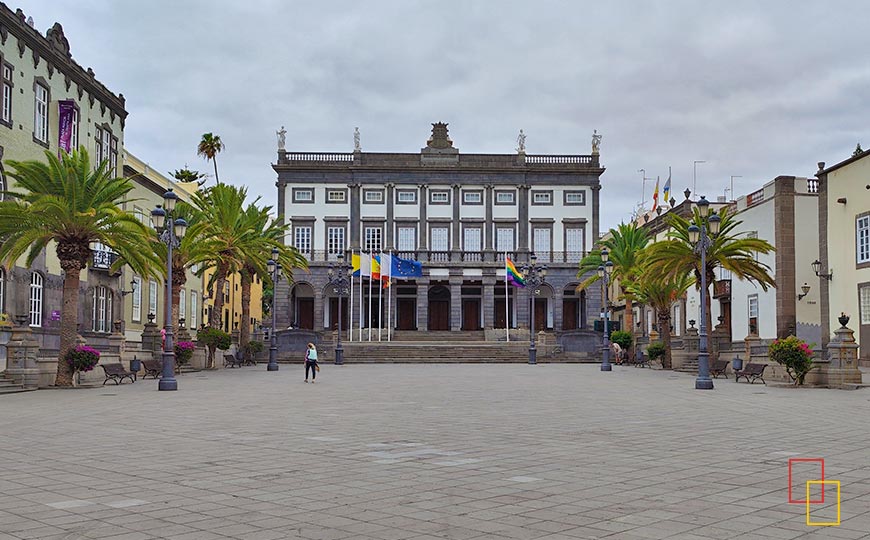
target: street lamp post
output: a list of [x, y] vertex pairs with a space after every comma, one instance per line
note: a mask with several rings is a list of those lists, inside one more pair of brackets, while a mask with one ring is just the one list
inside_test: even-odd
[[161, 391], [177, 391], [177, 381], [175, 377], [175, 357], [173, 339], [172, 308], [172, 273], [173, 249], [178, 247], [180, 241], [186, 233], [187, 223], [183, 218], [172, 219], [172, 215], [179, 197], [170, 188], [163, 196], [164, 203], [162, 207], [158, 205], [151, 213], [153, 226], [160, 233], [159, 240], [167, 246], [167, 266], [165, 316], [165, 337], [163, 349], [163, 357], [162, 376], [157, 387]]
[[276, 248], [272, 248], [271, 257], [267, 263], [267, 268], [271, 275], [273, 291], [272, 296], [270, 341], [269, 358], [267, 366], [267, 371], [278, 371], [279, 367], [277, 360], [276, 312], [276, 299], [277, 283], [280, 276], [281, 265], [278, 262], [279, 250]]
[[707, 290], [706, 267], [706, 258], [707, 252], [712, 244], [712, 240], [719, 232], [721, 224], [721, 218], [717, 213], [710, 214], [710, 203], [702, 195], [697, 204], [701, 221], [700, 226], [694, 223], [688, 227], [689, 239], [694, 246], [696, 253], [700, 253], [701, 259], [700, 271], [701, 277], [701, 290], [700, 297], [701, 313], [699, 331], [700, 341], [698, 359], [698, 375], [695, 385], [695, 389], [714, 389], [713, 383], [709, 371], [709, 358], [707, 338], [706, 311]]
[[604, 282], [603, 314], [604, 318], [604, 327], [602, 359], [600, 370], [607, 372], [612, 371], [612, 367], [609, 360], [610, 345], [609, 334], [609, 289], [610, 279], [614, 265], [613, 261], [609, 261], [609, 251], [605, 248], [601, 250], [601, 257], [603, 264], [598, 267], [597, 271], [598, 275]]
[[535, 314], [535, 296], [539, 292], [538, 287], [544, 283], [547, 271], [547, 265], [538, 265], [536, 256], [533, 252], [530, 257], [530, 263], [522, 266], [522, 271], [525, 284], [529, 291], [530, 299], [530, 332], [529, 355], [528, 363], [532, 366], [536, 364]]
[[344, 262], [344, 255], [340, 252], [337, 256], [338, 260], [338, 264], [330, 264], [328, 271], [328, 275], [329, 279], [328, 284], [338, 296], [337, 332], [337, 341], [335, 351], [335, 365], [343, 365], [343, 350], [341, 342], [342, 328], [342, 299], [345, 294], [349, 294], [350, 280], [350, 276], [352, 272], [352, 266]]

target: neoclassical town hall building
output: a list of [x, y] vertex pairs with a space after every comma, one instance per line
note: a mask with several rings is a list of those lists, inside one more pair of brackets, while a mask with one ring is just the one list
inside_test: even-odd
[[[391, 295], [393, 330], [419, 332], [422, 340], [431, 331], [469, 332], [495, 328], [529, 328], [530, 289], [504, 289], [504, 258], [507, 253], [520, 267], [534, 252], [538, 262], [549, 265], [545, 284], [535, 290], [535, 328], [560, 334], [585, 331], [600, 312], [600, 287], [577, 293], [577, 264], [599, 238], [599, 199], [601, 168], [596, 141], [591, 155], [526, 155], [522, 133], [517, 151], [510, 154], [463, 154], [450, 141], [446, 124], [437, 123], [425, 147], [418, 153], [362, 153], [357, 132], [354, 152], [346, 153], [285, 151], [280, 140], [276, 165], [279, 216], [291, 225], [287, 243], [299, 249], [310, 261], [310, 272], [297, 271], [293, 285], [280, 281], [276, 293], [278, 326], [325, 331], [337, 325], [338, 303], [334, 290], [327, 285], [329, 264], [341, 253], [381, 250], [422, 262], [423, 277], [399, 282], [382, 293]], [[379, 314], [376, 300], [368, 311], [368, 287], [364, 285], [362, 327], [387, 325], [387, 301], [384, 296]], [[355, 280], [353, 310], [349, 310], [346, 296], [343, 303], [343, 326], [360, 327], [359, 280]]]

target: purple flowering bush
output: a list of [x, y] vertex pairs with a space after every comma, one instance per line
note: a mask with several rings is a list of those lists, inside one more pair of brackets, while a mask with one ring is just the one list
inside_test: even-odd
[[179, 365], [185, 365], [191, 360], [196, 346], [194, 342], [188, 341], [181, 341], [176, 343], [174, 349], [175, 349], [176, 363]]
[[67, 352], [65, 360], [74, 372], [87, 372], [93, 370], [99, 362], [100, 354], [96, 349], [85, 345], [80, 345]]
[[794, 336], [776, 340], [770, 344], [768, 350], [769, 358], [784, 367], [795, 385], [803, 385], [806, 375], [815, 367], [812, 360], [812, 345]]

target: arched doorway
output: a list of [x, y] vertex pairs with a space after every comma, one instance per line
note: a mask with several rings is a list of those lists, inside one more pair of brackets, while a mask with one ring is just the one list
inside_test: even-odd
[[428, 329], [431, 331], [450, 331], [450, 291], [445, 285], [434, 285], [429, 289], [428, 296]]
[[311, 285], [304, 283], [297, 283], [291, 291], [291, 325], [293, 328], [314, 330], [314, 291]]
[[543, 284], [534, 290], [529, 289], [530, 294], [534, 296], [534, 326], [536, 332], [553, 328], [553, 289], [547, 284]]

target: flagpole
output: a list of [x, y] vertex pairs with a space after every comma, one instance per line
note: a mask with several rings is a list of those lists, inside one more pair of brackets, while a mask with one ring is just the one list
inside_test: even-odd
[[371, 342], [372, 340], [372, 324], [371, 320], [372, 294], [372, 282], [373, 280], [372, 271], [373, 253], [370, 249], [370, 260], [369, 283], [369, 303], [367, 316], [368, 326], [368, 341]]
[[382, 338], [383, 319], [382, 304], [382, 268], [380, 268], [380, 259], [379, 262], [379, 275], [378, 298], [378, 320], [379, 324], [378, 333], [378, 341], [380, 342]]
[[388, 299], [387, 334], [388, 342], [391, 341], [392, 314], [391, 310], [392, 290], [391, 284], [392, 272], [392, 252], [391, 250], [389, 255], [390, 259], [390, 265], [388, 277]]
[[507, 266], [508, 256], [506, 251], [505, 254], [505, 273], [504, 277], [505, 283], [505, 309], [506, 317], [505, 321], [506, 327], [506, 341], [509, 342], [510, 341], [509, 328], [509, 295], [507, 271]]
[[359, 295], [359, 334], [358, 339], [361, 343], [363, 340], [363, 280], [362, 282], [363, 277], [363, 252], [361, 248], [360, 253], [360, 273], [359, 280], [360, 278]]
[[[354, 290], [353, 285], [353, 250], [351, 250], [350, 255], [351, 269], [350, 280], [349, 303], [348, 308], [349, 316], [349, 320], [347, 325], [348, 329], [348, 335], [347, 340], [352, 342], [353, 330], [352, 320], [353, 310], [353, 294]], [[343, 316], [339, 312], [339, 317]]]

